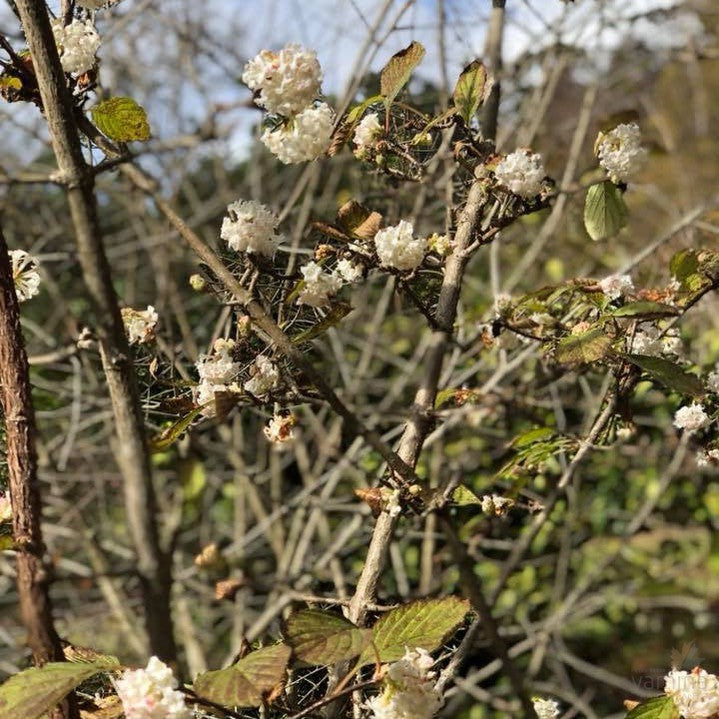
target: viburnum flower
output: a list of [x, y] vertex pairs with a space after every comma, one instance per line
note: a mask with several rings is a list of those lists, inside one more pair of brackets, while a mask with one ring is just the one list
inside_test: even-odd
[[710, 421], [709, 417], [701, 404], [695, 402], [689, 406], [685, 406], [677, 410], [675, 414], [673, 423], [675, 427], [692, 432], [702, 428], [707, 425]]
[[38, 259], [23, 250], [11, 250], [9, 253], [11, 264], [11, 270], [17, 298], [19, 302], [24, 302], [39, 293], [40, 276], [36, 268], [39, 264]]
[[101, 39], [91, 20], [75, 19], [65, 27], [61, 18], [57, 18], [51, 23], [63, 70], [67, 73], [80, 75], [90, 70], [95, 64], [96, 60], [95, 56], [99, 48]]
[[193, 713], [186, 705], [183, 693], [177, 690], [178, 683], [171, 669], [155, 656], [149, 659], [146, 669], [126, 670], [119, 679], [114, 680], [114, 685], [123, 707], [126, 719], [192, 719]]
[[698, 451], [696, 455], [696, 462], [698, 467], [702, 468], [719, 466], [719, 449], [714, 448], [712, 449]]
[[595, 143], [595, 153], [601, 165], [607, 172], [614, 183], [626, 182], [641, 166], [648, 152], [641, 145], [641, 132], [639, 126], [635, 123], [628, 123], [619, 125], [607, 133], [600, 132]]
[[441, 707], [443, 702], [440, 692], [435, 688], [434, 673], [429, 671], [434, 661], [425, 649], [407, 650], [402, 659], [384, 667], [383, 691], [368, 701], [367, 705], [376, 719], [431, 719]]
[[413, 224], [402, 219], [398, 225], [385, 228], [378, 231], [374, 238], [375, 249], [382, 266], [395, 268], [401, 270], [414, 270], [421, 264], [428, 249], [427, 239], [413, 238]]
[[214, 342], [212, 354], [206, 355], [201, 355], [196, 364], [196, 368], [199, 374], [200, 380], [216, 384], [227, 384], [233, 379], [240, 369], [240, 365], [234, 361], [231, 354], [235, 344], [234, 340], [219, 338]]
[[148, 306], [146, 310], [137, 310], [130, 308], [123, 308], [121, 311], [122, 317], [129, 343], [134, 344], [146, 343], [152, 340], [155, 335], [154, 331], [159, 318], [157, 313], [153, 306]]
[[256, 253], [270, 257], [274, 255], [277, 246], [281, 241], [283, 237], [275, 232], [280, 219], [264, 205], [255, 201], [238, 200], [227, 206], [228, 216], [223, 219], [220, 233], [221, 239], [227, 242], [229, 247], [238, 252]]
[[481, 499], [481, 508], [484, 513], [499, 516], [503, 516], [514, 506], [515, 502], [513, 499], [494, 494], [492, 495], [484, 495]]
[[251, 89], [257, 92], [256, 103], [271, 113], [287, 116], [300, 112], [311, 104], [313, 100], [319, 96], [322, 77], [322, 71], [315, 52], [304, 48], [298, 44], [291, 43], [278, 52], [263, 50], [246, 64], [242, 76], [243, 82]]
[[343, 282], [342, 278], [339, 274], [324, 272], [322, 266], [313, 261], [304, 265], [300, 269], [304, 279], [304, 283], [297, 299], [297, 304], [315, 307], [322, 307], [329, 304], [329, 298], [341, 289]]
[[498, 182], [515, 194], [525, 198], [535, 197], [541, 190], [543, 180], [546, 174], [540, 155], [527, 150], [520, 149], [508, 155], [496, 166], [494, 173]]
[[269, 441], [276, 444], [280, 444], [291, 441], [294, 438], [293, 429], [296, 423], [296, 419], [294, 415], [290, 414], [274, 415], [270, 420], [263, 430], [264, 435]]
[[12, 509], [10, 499], [8, 495], [4, 492], [0, 492], [0, 523], [9, 522], [12, 518]]
[[353, 141], [358, 151], [362, 151], [375, 146], [377, 141], [384, 134], [384, 129], [379, 120], [379, 115], [376, 113], [368, 113], [357, 125], [354, 132]]
[[245, 382], [243, 386], [244, 390], [257, 397], [261, 397], [269, 393], [276, 385], [279, 379], [279, 373], [276, 367], [270, 360], [263, 356], [258, 356], [255, 361], [253, 367], [253, 373], [251, 379]]
[[635, 333], [631, 346], [631, 353], [654, 356], [659, 356], [663, 354], [673, 354], [677, 355], [681, 354], [682, 348], [682, 342], [677, 329], [674, 328], [662, 335], [662, 331], [657, 327], [653, 325], [645, 325]]
[[612, 275], [602, 279], [599, 283], [602, 292], [611, 300], [615, 300], [634, 291], [634, 286], [630, 275], [625, 274], [621, 275]]
[[273, 130], [267, 129], [260, 138], [267, 148], [284, 164], [295, 164], [314, 160], [325, 154], [330, 144], [334, 121], [334, 111], [324, 102], [315, 107], [309, 107], [298, 114], [286, 123]]
[[534, 709], [537, 715], [538, 719], [555, 719], [559, 714], [559, 705], [555, 700], [536, 697], [532, 699]]
[[354, 264], [349, 260], [342, 258], [337, 264], [334, 273], [340, 277], [343, 282], [348, 283], [355, 283], [362, 279], [363, 269], [360, 264]]
[[692, 672], [682, 671], [674, 669], [665, 676], [665, 694], [671, 696], [679, 712], [684, 719], [708, 719], [719, 713], [719, 679], [713, 674], [709, 673], [697, 666]]
[[719, 368], [717, 370], [710, 372], [707, 378], [707, 386], [711, 392], [719, 394]]

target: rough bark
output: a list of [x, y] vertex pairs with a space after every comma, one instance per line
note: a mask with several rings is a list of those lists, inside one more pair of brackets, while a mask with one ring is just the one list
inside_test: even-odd
[[[17, 586], [21, 615], [28, 634], [28, 641], [35, 664], [39, 666], [51, 661], [62, 661], [64, 657], [60, 639], [54, 627], [49, 589], [49, 572], [44, 562], [44, 547], [41, 528], [41, 503], [37, 477], [37, 460], [35, 442], [35, 421], [29, 379], [29, 368], [21, 331], [18, 302], [15, 294], [11, 265], [5, 240], [0, 229], [0, 397], [6, 429], [7, 457], [10, 499], [13, 512], [13, 538], [16, 551]], [[53, 712], [54, 719], [78, 719], [79, 715], [74, 697], [70, 697]]]

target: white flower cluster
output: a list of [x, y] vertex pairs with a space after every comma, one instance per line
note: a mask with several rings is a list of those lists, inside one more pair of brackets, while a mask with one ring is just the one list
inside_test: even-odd
[[12, 515], [13, 517], [11, 504], [9, 496], [3, 492], [0, 492], [0, 523], [12, 521]]
[[559, 706], [557, 702], [551, 699], [533, 698], [532, 700], [534, 709], [538, 719], [556, 719], [559, 714]]
[[358, 264], [353, 264], [350, 260], [342, 258], [337, 264], [334, 272], [346, 283], [355, 283], [361, 280], [363, 271], [362, 266]]
[[291, 43], [277, 53], [265, 49], [246, 64], [241, 80], [250, 88], [258, 93], [256, 103], [271, 113], [288, 116], [299, 112], [310, 105], [319, 94], [322, 77], [322, 71], [315, 52], [305, 49], [298, 44]]
[[441, 694], [434, 686], [434, 673], [430, 671], [433, 661], [427, 651], [422, 649], [411, 650], [407, 649], [403, 659], [386, 666], [383, 682], [383, 691], [366, 703], [376, 719], [431, 719], [441, 707], [443, 702]]
[[356, 154], [361, 155], [368, 149], [372, 148], [376, 145], [377, 141], [384, 133], [384, 129], [379, 121], [379, 117], [377, 113], [368, 113], [357, 125], [354, 132], [353, 141], [356, 147]]
[[298, 304], [314, 307], [322, 307], [329, 304], [329, 298], [341, 289], [343, 282], [342, 277], [338, 274], [325, 272], [321, 265], [313, 261], [306, 264], [300, 268], [303, 278], [303, 285], [297, 300]]
[[246, 381], [243, 386], [244, 390], [258, 398], [266, 395], [276, 386], [279, 379], [279, 373], [275, 365], [268, 359], [261, 355], [256, 358], [251, 371], [252, 375], [250, 380]]
[[39, 293], [40, 280], [40, 276], [36, 268], [39, 264], [38, 260], [27, 252], [22, 250], [11, 250], [9, 253], [11, 264], [11, 270], [17, 298], [19, 302], [24, 302]]
[[272, 257], [283, 237], [275, 232], [280, 219], [263, 204], [253, 201], [237, 200], [226, 207], [228, 215], [223, 220], [220, 233], [221, 239], [227, 242], [229, 247], [238, 252], [257, 253], [268, 257]]
[[95, 56], [99, 48], [101, 39], [91, 20], [76, 19], [64, 27], [62, 18], [57, 18], [51, 23], [55, 40], [64, 72], [72, 74], [80, 75], [92, 69], [96, 61]]
[[696, 457], [696, 463], [699, 468], [719, 467], [719, 449], [715, 448], [710, 449], [697, 452]]
[[126, 719], [192, 719], [193, 713], [186, 705], [183, 693], [177, 689], [178, 684], [171, 669], [155, 656], [149, 659], [146, 669], [129, 670], [124, 672], [120, 678], [114, 681], [115, 688], [122, 703]]
[[290, 441], [294, 439], [293, 428], [296, 423], [296, 419], [294, 415], [291, 414], [287, 415], [274, 415], [263, 429], [264, 436], [271, 442], [275, 444], [282, 444]]
[[195, 392], [195, 400], [198, 405], [208, 405], [201, 410], [204, 415], [210, 417], [215, 415], [216, 411], [214, 403], [215, 394], [225, 392], [235, 392], [239, 389], [231, 382], [239, 371], [240, 365], [234, 361], [232, 354], [235, 344], [234, 340], [219, 338], [214, 342], [212, 352], [208, 355], [201, 355], [197, 362], [196, 367], [200, 380]]
[[327, 151], [330, 144], [334, 121], [334, 112], [327, 103], [322, 103], [315, 107], [309, 107], [296, 115], [285, 124], [272, 131], [268, 129], [262, 134], [261, 139], [265, 146], [285, 164], [293, 164], [315, 160]]
[[714, 393], [719, 394], [719, 368], [717, 370], [710, 372], [707, 378], [707, 385], [709, 390]]
[[494, 171], [497, 181], [513, 193], [524, 198], [532, 198], [541, 192], [542, 182], [546, 174], [540, 155], [527, 150], [517, 150], [504, 158], [499, 162]]
[[600, 132], [595, 143], [595, 153], [601, 165], [607, 172], [614, 183], [625, 182], [640, 168], [647, 154], [646, 150], [641, 145], [641, 132], [639, 126], [635, 123], [628, 123], [619, 125], [606, 134]]
[[653, 325], [646, 325], [637, 331], [633, 338], [630, 351], [635, 354], [639, 354], [653, 356], [659, 356], [663, 354], [667, 354], [680, 355], [682, 351], [682, 344], [678, 329], [674, 328], [662, 334], [662, 330]]
[[630, 275], [624, 274], [622, 275], [612, 275], [602, 279], [599, 283], [601, 291], [611, 300], [615, 300], [628, 294], [632, 293], [635, 289]]
[[704, 409], [703, 405], [695, 402], [690, 405], [682, 407], [675, 412], [673, 424], [679, 429], [683, 429], [692, 432], [702, 428], [709, 424], [710, 420]]
[[673, 669], [665, 678], [665, 693], [672, 698], [679, 712], [684, 719], [709, 719], [719, 713], [719, 679], [713, 674], [708, 673], [697, 666], [690, 672]]
[[501, 516], [506, 515], [509, 510], [514, 506], [515, 502], [513, 499], [500, 496], [500, 495], [492, 494], [494, 495], [485, 495], [481, 497], [481, 508], [484, 513], [497, 516]]
[[413, 224], [402, 219], [398, 225], [382, 229], [377, 232], [374, 238], [375, 248], [382, 267], [390, 267], [400, 270], [414, 270], [421, 264], [428, 249], [427, 239], [413, 238]]
[[261, 141], [282, 163], [291, 164], [315, 160], [326, 152], [330, 144], [334, 121], [334, 111], [324, 102], [315, 107], [313, 103], [320, 93], [322, 71], [314, 51], [304, 49], [299, 44], [289, 44], [278, 52], [264, 50], [246, 64], [242, 77], [243, 81], [257, 93], [257, 104], [265, 108], [269, 113], [280, 115], [286, 119], [273, 130], [268, 129], [261, 135]]
[[153, 306], [148, 306], [146, 310], [137, 310], [130, 308], [122, 308], [121, 313], [126, 333], [130, 344], [139, 344], [146, 343], [152, 340], [155, 335], [154, 331], [159, 318], [157, 313]]

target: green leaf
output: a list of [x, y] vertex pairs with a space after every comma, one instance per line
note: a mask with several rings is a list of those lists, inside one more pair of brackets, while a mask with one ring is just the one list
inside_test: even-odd
[[596, 328], [586, 332], [564, 338], [558, 344], [555, 356], [557, 361], [563, 364], [585, 364], [595, 362], [607, 356], [611, 347], [611, 338], [605, 334], [601, 328]]
[[202, 493], [206, 485], [207, 480], [204, 463], [194, 457], [181, 460], [179, 468], [179, 477], [182, 488], [183, 499], [188, 503], [198, 498]]
[[452, 501], [459, 506], [477, 505], [481, 505], [482, 503], [481, 499], [470, 489], [465, 485], [461, 484], [455, 488], [452, 494]]
[[592, 239], [596, 241], [609, 238], [613, 236], [626, 225], [628, 211], [621, 192], [618, 187], [608, 180], [603, 183], [591, 186], [587, 192], [584, 210], [584, 221], [587, 232]]
[[510, 445], [516, 448], [521, 448], [535, 443], [539, 441], [546, 440], [553, 436], [556, 432], [555, 429], [548, 427], [543, 427], [539, 428], [534, 428], [523, 433], [514, 438]]
[[464, 68], [457, 81], [453, 94], [454, 103], [464, 122], [468, 125], [481, 104], [485, 101], [491, 86], [486, 68], [481, 61], [475, 60]]
[[679, 314], [678, 309], [670, 305], [658, 302], [648, 301], [637, 301], [630, 302], [612, 311], [611, 315], [615, 317], [631, 317], [656, 318], [674, 316]]
[[197, 676], [194, 683], [194, 691], [201, 697], [227, 707], [259, 707], [271, 695], [278, 691], [285, 679], [287, 665], [291, 655], [291, 648], [284, 644], [277, 644], [250, 653], [230, 667], [221, 670], [206, 672]]
[[636, 354], [628, 354], [625, 359], [646, 372], [655, 380], [672, 390], [685, 395], [699, 396], [705, 394], [705, 389], [700, 379], [684, 370], [674, 362], [658, 357]]
[[654, 697], [641, 702], [627, 713], [626, 719], [679, 719], [679, 712], [671, 696], [662, 696]]
[[53, 708], [74, 689], [85, 680], [102, 671], [107, 671], [109, 667], [107, 663], [87, 663], [53, 662], [38, 668], [34, 667], [23, 671], [13, 676], [0, 686], [0, 716], [4, 719], [36, 719]]
[[359, 665], [375, 662], [378, 653], [381, 662], [396, 661], [404, 656], [406, 649], [422, 648], [431, 651], [436, 650], [450, 634], [463, 620], [469, 609], [468, 601], [453, 597], [416, 601], [393, 610], [382, 616], [373, 627], [373, 645], [365, 649], [360, 658]]
[[329, 665], [348, 660], [360, 654], [365, 647], [370, 643], [372, 634], [371, 630], [359, 628], [341, 616], [328, 612], [310, 609], [301, 611], [290, 616], [285, 626], [285, 638], [297, 657], [310, 664]]
[[678, 281], [683, 283], [686, 278], [697, 272], [699, 265], [696, 251], [691, 249], [686, 249], [674, 254], [670, 261], [670, 269], [671, 273]]
[[381, 93], [385, 98], [385, 102], [388, 107], [410, 78], [412, 72], [422, 59], [425, 53], [425, 49], [421, 43], [414, 41], [407, 47], [393, 55], [382, 70], [380, 75]]
[[150, 440], [150, 448], [151, 452], [160, 452], [164, 451], [177, 441], [182, 434], [186, 431], [193, 421], [201, 412], [202, 408], [196, 408], [191, 411], [172, 425]]
[[115, 97], [104, 101], [91, 109], [91, 113], [93, 121], [100, 131], [109, 138], [118, 142], [145, 141], [150, 138], [150, 129], [145, 111], [134, 99], [127, 97]]

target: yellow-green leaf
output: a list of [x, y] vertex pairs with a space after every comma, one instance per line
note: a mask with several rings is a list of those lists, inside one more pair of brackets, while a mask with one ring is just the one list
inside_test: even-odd
[[0, 718], [5, 719], [37, 719], [54, 707], [76, 687], [91, 676], [108, 669], [108, 665], [104, 663], [87, 663], [53, 662], [40, 667], [29, 668], [13, 676], [0, 686]]
[[91, 109], [93, 121], [100, 131], [109, 138], [118, 142], [145, 141], [150, 138], [150, 128], [145, 110], [134, 100], [128, 97], [114, 97], [104, 101]]
[[290, 616], [285, 627], [285, 638], [294, 651], [296, 657], [310, 664], [327, 665], [348, 660], [360, 654], [371, 640], [372, 630], [359, 628], [344, 618], [333, 613], [317, 610], [303, 610]]
[[595, 241], [609, 238], [617, 234], [626, 224], [628, 211], [620, 189], [609, 180], [599, 184], [591, 186], [587, 192], [584, 210], [584, 223], [588, 234]]
[[485, 101], [491, 86], [486, 68], [481, 61], [475, 60], [464, 68], [457, 81], [453, 95], [454, 104], [465, 123], [469, 124], [480, 105]]
[[410, 45], [392, 56], [381, 72], [380, 79], [381, 93], [385, 98], [386, 105], [390, 105], [400, 91], [408, 81], [412, 72], [422, 59], [425, 53], [425, 49], [421, 43], [413, 41]]
[[672, 698], [666, 695], [654, 697], [641, 702], [627, 713], [626, 719], [679, 719], [679, 712]]
[[419, 600], [397, 608], [382, 616], [373, 627], [372, 645], [364, 650], [359, 661], [360, 665], [375, 662], [377, 654], [382, 662], [395, 661], [403, 657], [407, 648], [412, 649], [420, 648], [432, 651], [438, 648], [463, 620], [469, 610], [468, 602], [455, 597], [448, 597], [440, 599]]
[[221, 670], [206, 672], [197, 676], [194, 683], [194, 690], [197, 695], [226, 707], [260, 707], [266, 699], [280, 688], [285, 678], [287, 665], [291, 655], [291, 648], [283, 644], [277, 644], [250, 653], [230, 667]]
[[556, 351], [556, 360], [563, 364], [588, 364], [604, 358], [609, 352], [611, 348], [611, 338], [604, 334], [601, 328], [597, 328], [564, 338], [560, 341]]
[[615, 317], [639, 317], [647, 319], [675, 316], [679, 314], [678, 309], [670, 305], [657, 302], [642, 300], [628, 303], [612, 311], [611, 315]]
[[191, 411], [172, 425], [150, 440], [150, 450], [153, 452], [162, 452], [169, 448], [188, 429], [192, 422], [201, 412], [202, 408], [196, 408]]
[[464, 484], [461, 484], [456, 487], [452, 493], [452, 501], [459, 506], [476, 505], [481, 505], [482, 501], [475, 493]]

